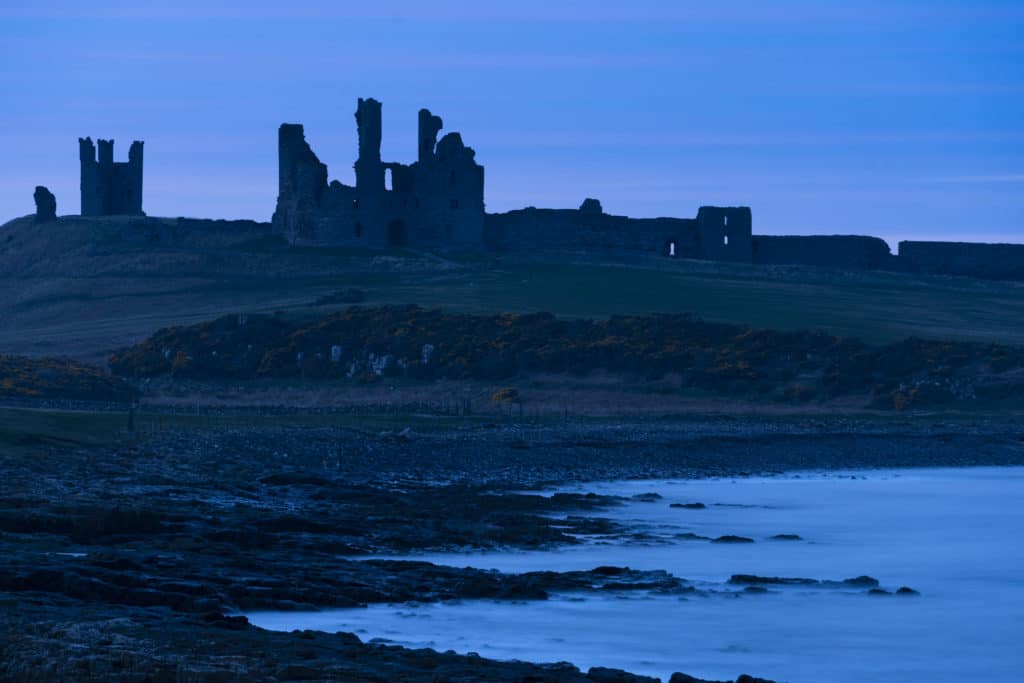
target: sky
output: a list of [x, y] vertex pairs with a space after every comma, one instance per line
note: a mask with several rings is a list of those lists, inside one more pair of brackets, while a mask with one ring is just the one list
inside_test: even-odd
[[300, 123], [332, 179], [354, 183], [356, 99], [371, 96], [383, 102], [384, 160], [410, 163], [416, 156], [416, 116], [422, 106], [443, 117], [446, 131], [460, 131], [486, 169], [485, 201], [490, 212], [530, 206], [574, 208], [586, 197], [598, 197], [607, 212], [635, 216], [693, 216], [700, 205], [746, 205], [753, 210], [755, 234], [874, 234], [889, 240], [920, 239], [1024, 242], [1024, 4], [1018, 0], [724, 0], [717, 2], [678, 0], [499, 0], [226, 2], [181, 0], [171, 2], [0, 0], [0, 144], [6, 163], [0, 167], [0, 221], [33, 212], [33, 187], [49, 186], [62, 214], [79, 212], [77, 137], [115, 138], [115, 160], [125, 160], [131, 139], [145, 140], [144, 209], [151, 215], [270, 220], [277, 192], [276, 134], [279, 123]]

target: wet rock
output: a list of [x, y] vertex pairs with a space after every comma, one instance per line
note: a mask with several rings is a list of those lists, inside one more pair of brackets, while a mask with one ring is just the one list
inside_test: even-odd
[[669, 680], [669, 683], [730, 683], [723, 681], [715, 681], [697, 678], [689, 675], [677, 672], [672, 674]]
[[888, 596], [893, 594], [891, 592], [880, 588], [871, 588], [867, 593], [868, 595], [877, 596]]
[[668, 506], [671, 508], [684, 509], [697, 510], [706, 509], [707, 507], [704, 503], [698, 502], [692, 503], [673, 503]]
[[722, 681], [702, 679], [678, 672], [672, 674], [669, 683], [775, 683], [766, 679], [752, 677], [745, 674], [738, 677], [735, 681]]
[[738, 574], [730, 577], [728, 583], [735, 585], [816, 585], [820, 583], [818, 580], [809, 578], [777, 577], [772, 577], [742, 574]]
[[725, 535], [712, 539], [711, 543], [724, 543], [731, 544], [754, 543], [754, 540], [750, 538], [734, 535]]
[[787, 541], [799, 541], [804, 539], [800, 535], [796, 534], [785, 533], [783, 534], [777, 534], [772, 536], [770, 540]]
[[920, 595], [919, 591], [906, 586], [902, 586], [896, 590], [896, 595], [907, 596], [918, 596]]
[[660, 494], [653, 492], [644, 493], [636, 494], [631, 497], [632, 500], [640, 502], [656, 502], [662, 499], [662, 497]]
[[587, 673], [587, 679], [596, 683], [659, 683], [659, 679], [651, 677], [635, 675], [622, 670], [602, 667], [591, 667]]
[[863, 575], [857, 577], [845, 579], [841, 582], [845, 585], [860, 587], [878, 587], [880, 582], [872, 577]]
[[56, 220], [56, 200], [54, 195], [44, 186], [36, 186], [33, 197], [36, 205], [35, 223], [44, 223], [51, 222]]

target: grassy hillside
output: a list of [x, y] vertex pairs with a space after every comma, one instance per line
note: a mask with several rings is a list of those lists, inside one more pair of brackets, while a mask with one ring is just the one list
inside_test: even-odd
[[367, 290], [367, 304], [412, 304], [474, 313], [548, 311], [562, 316], [603, 317], [612, 314], [695, 313], [707, 320], [779, 329], [815, 329], [883, 344], [910, 336], [1024, 345], [1024, 284], [884, 273], [829, 271], [809, 268], [748, 266], [665, 259], [640, 255], [572, 255], [536, 257], [480, 255], [440, 256], [406, 252], [385, 254], [344, 249], [288, 249], [260, 240], [214, 246], [141, 245], [110, 238], [116, 231], [88, 219], [63, 219], [43, 227], [21, 219], [0, 227], [0, 320], [0, 353], [65, 355], [101, 363], [110, 350], [134, 344], [164, 326], [200, 322], [226, 313], [283, 311], [292, 316], [318, 315], [337, 306], [310, 308], [315, 299], [350, 286]]
[[617, 262], [501, 262], [494, 270], [417, 282], [402, 282], [375, 292], [374, 301], [390, 303], [416, 303], [474, 312], [511, 311], [548, 311], [559, 315], [601, 317], [613, 314], [667, 313], [692, 312], [708, 320], [780, 329], [819, 329], [841, 336], [855, 336], [874, 343], [892, 342], [911, 336], [992, 342], [1024, 345], [1024, 287], [1019, 283], [982, 282], [959, 278], [922, 277], [891, 273], [845, 272], [814, 269], [730, 265], [642, 258]]

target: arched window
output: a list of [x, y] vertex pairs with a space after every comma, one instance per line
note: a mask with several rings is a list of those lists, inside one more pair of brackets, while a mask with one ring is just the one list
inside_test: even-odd
[[354, 226], [354, 234], [356, 238], [361, 238], [363, 233], [363, 229], [361, 223], [362, 222], [356, 222]]

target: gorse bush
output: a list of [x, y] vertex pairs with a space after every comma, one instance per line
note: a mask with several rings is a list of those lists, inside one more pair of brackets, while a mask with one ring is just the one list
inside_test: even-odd
[[1024, 353], [1020, 348], [911, 339], [884, 346], [870, 346], [856, 339], [838, 337], [815, 331], [776, 331], [710, 322], [691, 315], [614, 316], [605, 320], [560, 319], [548, 313], [484, 315], [458, 314], [407, 306], [371, 308], [354, 307], [309, 323], [289, 323], [270, 316], [232, 316], [197, 325], [162, 329], [143, 343], [111, 355], [110, 366], [115, 375], [143, 378], [166, 374], [186, 378], [220, 378], [293, 377], [364, 382], [391, 376], [499, 381], [536, 372], [582, 376], [597, 370], [641, 380], [677, 377], [682, 385], [730, 395], [742, 394], [795, 402], [865, 394], [879, 407], [903, 407], [978, 398], [1006, 398], [1006, 388], [1021, 385]]
[[0, 398], [28, 398], [115, 401], [120, 402], [136, 399], [137, 391], [121, 378], [111, 376], [99, 368], [62, 358], [36, 358], [2, 355], [0, 359]]

